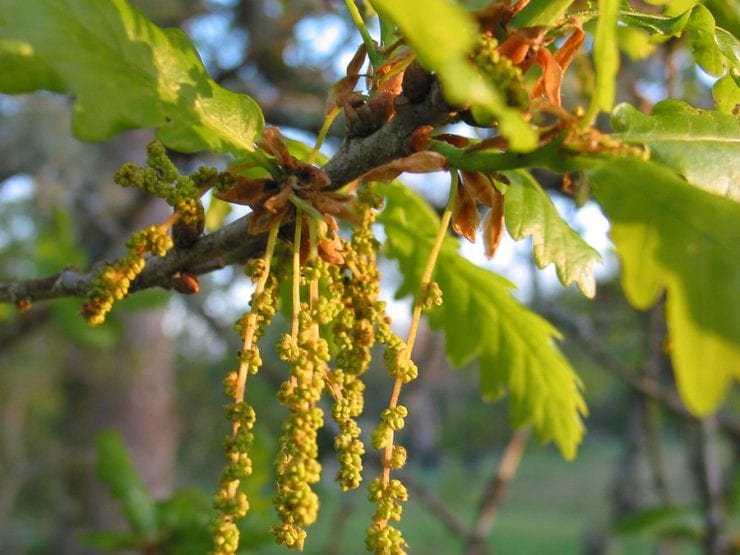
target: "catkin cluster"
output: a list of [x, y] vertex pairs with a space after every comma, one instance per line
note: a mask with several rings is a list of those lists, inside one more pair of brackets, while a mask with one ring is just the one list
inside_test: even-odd
[[246, 494], [239, 490], [240, 483], [252, 473], [252, 462], [249, 452], [254, 439], [253, 429], [256, 417], [253, 407], [244, 400], [247, 376], [258, 373], [262, 361], [257, 341], [263, 334], [276, 312], [278, 300], [278, 287], [283, 275], [281, 275], [283, 264], [279, 261], [272, 263], [272, 249], [266, 252], [265, 258], [252, 261], [244, 268], [255, 284], [255, 288], [248, 311], [234, 325], [243, 340], [243, 347], [238, 354], [239, 367], [224, 378], [224, 392], [231, 401], [226, 407], [227, 419], [233, 424], [231, 433], [224, 442], [227, 463], [222, 472], [219, 488], [213, 502], [217, 514], [211, 523], [211, 529], [214, 540], [213, 555], [230, 555], [237, 552], [239, 540], [239, 531], [235, 521], [245, 516], [250, 508]]
[[502, 93], [507, 105], [518, 110], [525, 111], [529, 105], [529, 94], [525, 86], [521, 69], [515, 66], [509, 58], [500, 54], [497, 50], [498, 41], [487, 31], [479, 36], [472, 58], [474, 63], [483, 77], [493, 85], [495, 89]]
[[[380, 198], [368, 187], [358, 191], [360, 221], [352, 230], [351, 240], [342, 239], [310, 214], [296, 211], [294, 239], [290, 254], [273, 261], [280, 222], [273, 224], [264, 258], [249, 262], [246, 270], [256, 284], [249, 311], [236, 323], [244, 345], [238, 356], [240, 366], [224, 379], [225, 393], [231, 400], [226, 410], [233, 429], [223, 445], [228, 459], [213, 503], [218, 513], [211, 525], [214, 538], [213, 554], [230, 555], [238, 549], [239, 531], [235, 522], [249, 511], [249, 503], [239, 484], [252, 473], [251, 450], [256, 413], [245, 400], [246, 377], [257, 372], [262, 362], [257, 342], [277, 310], [278, 284], [288, 280], [288, 268], [292, 265], [293, 324], [291, 333], [283, 334], [277, 344], [277, 353], [290, 369], [276, 397], [287, 410], [275, 462], [276, 490], [274, 502], [279, 522], [270, 529], [278, 543], [293, 549], [303, 550], [307, 535], [306, 528], [316, 521], [320, 502], [315, 487], [321, 474], [318, 434], [326, 422], [321, 400], [328, 394], [332, 402], [330, 414], [338, 429], [334, 442], [339, 467], [335, 479], [344, 491], [358, 487], [362, 480], [364, 445], [358, 420], [365, 406], [363, 375], [369, 368], [375, 343], [385, 344], [384, 363], [395, 383], [390, 403], [380, 416], [380, 422], [371, 435], [371, 446], [382, 451], [382, 474], [369, 483], [369, 497], [377, 506], [366, 537], [367, 549], [379, 554], [405, 554], [406, 544], [399, 529], [391, 524], [401, 519], [402, 505], [409, 497], [401, 481], [390, 478], [390, 472], [405, 466], [407, 450], [394, 442], [394, 434], [403, 428], [409, 410], [398, 402], [401, 386], [416, 378], [419, 371], [410, 356], [410, 346], [392, 331], [383, 302], [379, 300], [380, 278], [376, 257], [379, 245], [371, 230]], [[432, 282], [424, 287], [416, 304], [427, 308], [442, 301], [438, 286]], [[328, 241], [332, 244], [331, 256], [321, 257], [320, 241]], [[301, 239], [301, 229], [310, 229], [310, 237]]]
[[201, 191], [216, 184], [220, 175], [215, 168], [201, 167], [191, 175], [180, 175], [172, 160], [167, 156], [164, 146], [156, 140], [147, 145], [146, 166], [142, 167], [132, 162], [124, 163], [114, 175], [114, 181], [124, 187], [134, 187], [165, 200], [174, 210], [174, 215], [161, 225], [154, 225], [133, 234], [126, 243], [127, 253], [125, 257], [104, 266], [96, 277], [81, 309], [82, 316], [93, 326], [102, 323], [115, 302], [126, 297], [131, 284], [144, 268], [147, 254], [163, 256], [174, 246], [190, 246], [203, 231], [204, 217], [203, 206], [199, 199]]
[[94, 280], [81, 309], [81, 315], [92, 325], [97, 325], [102, 323], [115, 302], [124, 298], [128, 293], [131, 284], [144, 268], [146, 254], [150, 253], [158, 256], [164, 256], [174, 243], [164, 227], [160, 226], [150, 226], [132, 235], [126, 243], [127, 251], [126, 256], [112, 263], [105, 265], [99, 272]]

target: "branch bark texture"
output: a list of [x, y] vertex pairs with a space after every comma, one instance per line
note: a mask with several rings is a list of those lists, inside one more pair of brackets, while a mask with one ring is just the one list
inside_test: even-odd
[[[329, 189], [338, 189], [374, 168], [393, 160], [407, 156], [412, 152], [411, 137], [419, 127], [429, 125], [434, 126], [450, 121], [453, 114], [443, 100], [439, 87], [435, 82], [422, 102], [411, 103], [402, 94], [396, 98], [396, 113], [390, 121], [369, 136], [346, 138], [339, 149], [323, 168], [331, 180]], [[247, 215], [202, 238], [189, 248], [173, 248], [163, 257], [151, 257], [140, 275], [131, 286], [130, 292], [155, 287], [171, 288], [172, 275], [178, 272], [197, 274], [207, 273], [233, 263], [241, 262], [259, 255], [264, 249], [267, 235], [250, 235], [247, 231]], [[97, 272], [103, 263], [99, 261], [88, 272], [68, 268], [52, 276], [18, 282], [0, 283], [0, 302], [24, 303], [69, 296], [84, 296], [90, 288]]]

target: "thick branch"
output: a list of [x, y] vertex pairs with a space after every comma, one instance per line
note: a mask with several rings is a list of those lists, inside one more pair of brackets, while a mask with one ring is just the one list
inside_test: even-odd
[[[415, 104], [410, 103], [402, 96], [398, 96], [395, 117], [379, 130], [367, 137], [346, 139], [333, 157], [323, 168], [331, 180], [330, 189], [337, 189], [366, 173], [373, 168], [411, 153], [410, 137], [419, 126], [443, 124], [451, 119], [450, 109], [443, 100], [436, 82], [424, 100]], [[202, 237], [190, 249], [175, 248], [164, 257], [151, 257], [142, 273], [132, 285], [130, 292], [157, 286], [169, 289], [172, 275], [178, 272], [186, 272], [194, 274], [206, 273], [235, 262], [241, 262], [258, 255], [263, 250], [266, 237], [247, 234], [246, 216], [209, 235]], [[75, 269], [66, 269], [55, 275], [44, 278], [11, 283], [0, 283], [0, 302], [36, 301], [67, 296], [84, 296], [89, 289], [100, 265], [100, 262], [88, 272], [81, 272]]]
[[[201, 238], [190, 248], [174, 248], [164, 257], [151, 257], [140, 275], [131, 286], [130, 292], [158, 286], [169, 289], [173, 274], [184, 271], [195, 274], [206, 273], [236, 262], [243, 261], [260, 253], [265, 241], [264, 235], [256, 236], [247, 234], [247, 215], [226, 226], [214, 233]], [[98, 263], [88, 272], [82, 272], [73, 268], [68, 268], [57, 274], [44, 278], [11, 283], [0, 283], [0, 301], [14, 303], [25, 300], [36, 301], [68, 296], [84, 296], [89, 289], [102, 263]]]
[[410, 141], [412, 135], [419, 127], [428, 125], [436, 126], [450, 121], [452, 116], [451, 108], [444, 102], [438, 85], [435, 80], [427, 97], [421, 102], [415, 104], [409, 103], [403, 95], [397, 97], [395, 115], [388, 124], [369, 136], [346, 139], [332, 158], [323, 168], [331, 180], [331, 188], [338, 188], [366, 173], [371, 169], [391, 161], [411, 154], [413, 150]]

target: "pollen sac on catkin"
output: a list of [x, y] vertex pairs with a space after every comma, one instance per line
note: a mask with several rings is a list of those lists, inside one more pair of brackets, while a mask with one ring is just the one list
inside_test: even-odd
[[92, 325], [97, 325], [102, 323], [115, 302], [123, 299], [128, 293], [131, 284], [144, 268], [146, 254], [150, 253], [159, 256], [164, 256], [173, 245], [172, 240], [165, 230], [159, 226], [150, 226], [140, 231], [135, 233], [127, 240], [126, 245], [128, 252], [126, 256], [110, 264], [105, 265], [96, 276], [88, 293], [81, 309], [81, 315]]
[[[318, 461], [318, 431], [324, 424], [323, 410], [316, 406], [325, 387], [329, 349], [325, 339], [317, 336], [311, 311], [307, 303], [301, 303], [298, 324], [297, 339], [285, 334], [278, 342], [277, 349], [280, 357], [291, 365], [291, 378], [284, 382], [278, 394], [279, 401], [287, 407], [289, 412], [284, 424], [275, 465], [277, 480], [277, 492], [274, 502], [281, 523], [272, 527], [271, 531], [277, 542], [290, 548], [302, 549], [306, 536], [305, 527], [313, 524], [317, 517], [319, 505], [318, 495], [310, 488], [320, 480], [321, 465]], [[308, 272], [312, 279], [316, 279], [321, 275], [315, 264]]]
[[263, 362], [256, 342], [275, 314], [277, 301], [277, 291], [281, 270], [279, 261], [274, 264], [273, 273], [263, 262], [260, 277], [262, 288], [258, 287], [253, 295], [249, 311], [238, 320], [235, 327], [244, 340], [244, 348], [238, 352], [239, 369], [228, 373], [223, 382], [225, 394], [232, 400], [226, 407], [226, 415], [232, 426], [232, 433], [225, 438], [223, 446], [227, 461], [222, 471], [219, 488], [213, 499], [213, 505], [217, 512], [210, 527], [213, 538], [212, 555], [234, 555], [238, 549], [239, 532], [234, 520], [245, 517], [250, 507], [246, 494], [239, 489], [240, 482], [252, 474], [252, 461], [249, 453], [254, 439], [253, 429], [256, 419], [254, 408], [243, 400], [243, 392], [238, 391], [240, 380], [245, 380], [248, 375], [257, 373]]

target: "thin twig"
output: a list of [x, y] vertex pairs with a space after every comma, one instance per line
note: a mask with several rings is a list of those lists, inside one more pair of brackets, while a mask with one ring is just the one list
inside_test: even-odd
[[450, 510], [449, 505], [435, 495], [426, 487], [416, 480], [407, 472], [403, 472], [401, 479], [406, 486], [413, 494], [413, 498], [421, 504], [433, 515], [455, 536], [462, 540], [468, 536], [469, 532], [466, 525]]
[[[578, 340], [594, 359], [601, 363], [605, 368], [622, 379], [631, 387], [642, 394], [659, 402], [675, 415], [693, 421], [697, 419], [690, 413], [676, 393], [653, 379], [635, 374], [632, 369], [627, 366], [600, 340], [590, 324], [584, 320], [578, 319], [563, 309], [552, 307], [547, 314], [555, 323], [573, 333], [573, 337]], [[728, 435], [736, 442], [740, 442], [740, 420], [723, 413], [717, 413], [716, 418], [722, 432]]]
[[527, 427], [514, 432], [506, 447], [497, 471], [491, 478], [480, 501], [473, 527], [468, 539], [465, 555], [482, 555], [486, 553], [485, 540], [489, 535], [509, 484], [515, 476], [531, 433], [531, 428]]

